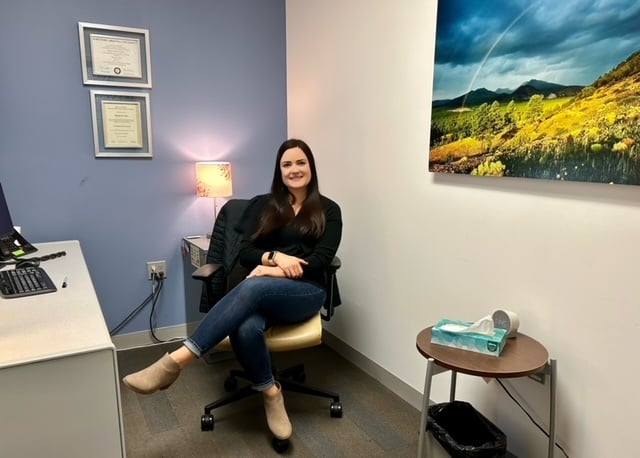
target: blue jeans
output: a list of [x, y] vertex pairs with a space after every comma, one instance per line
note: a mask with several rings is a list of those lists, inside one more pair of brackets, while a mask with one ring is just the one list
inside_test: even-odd
[[322, 288], [307, 282], [285, 278], [263, 277], [252, 277], [244, 280], [217, 302], [205, 316], [195, 332], [183, 344], [198, 357], [208, 352], [229, 335], [236, 358], [246, 371], [256, 390], [262, 391], [271, 387], [274, 383], [270, 357], [263, 333], [269, 326], [298, 323], [306, 320], [318, 313], [324, 302], [326, 293]]

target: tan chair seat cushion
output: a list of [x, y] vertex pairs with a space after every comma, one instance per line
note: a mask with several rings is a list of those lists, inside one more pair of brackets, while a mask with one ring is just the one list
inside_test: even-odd
[[[265, 336], [269, 350], [273, 352], [287, 351], [311, 347], [321, 344], [322, 328], [322, 323], [320, 313], [305, 322], [290, 325], [284, 325], [274, 326], [270, 328], [265, 332]], [[228, 336], [216, 346], [216, 350], [227, 351], [233, 351]]]

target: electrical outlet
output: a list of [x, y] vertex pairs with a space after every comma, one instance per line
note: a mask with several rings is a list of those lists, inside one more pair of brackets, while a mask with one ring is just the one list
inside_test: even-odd
[[149, 280], [153, 279], [154, 274], [163, 278], [167, 278], [166, 261], [162, 260], [162, 261], [147, 262], [147, 276]]

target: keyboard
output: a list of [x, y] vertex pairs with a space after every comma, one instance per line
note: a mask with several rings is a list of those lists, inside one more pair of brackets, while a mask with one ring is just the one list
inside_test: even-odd
[[34, 267], [30, 266], [6, 270], [0, 270], [0, 296], [7, 298], [14, 298], [49, 293], [57, 291], [57, 289], [46, 272], [40, 267]]

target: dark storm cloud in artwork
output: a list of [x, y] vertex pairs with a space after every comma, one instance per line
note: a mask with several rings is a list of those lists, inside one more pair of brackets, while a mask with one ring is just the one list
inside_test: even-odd
[[632, 0], [438, 0], [438, 8], [434, 89], [433, 100], [455, 98], [470, 90], [484, 88], [491, 90], [516, 88], [527, 80], [536, 79], [566, 85], [589, 85], [599, 77], [640, 49], [640, 2]]

